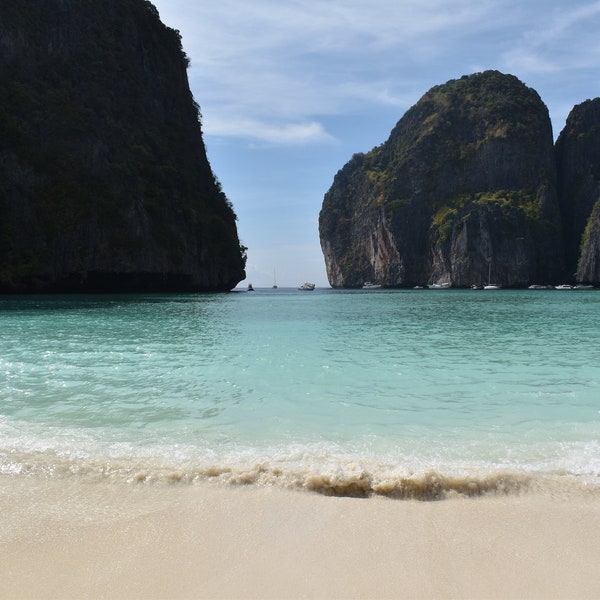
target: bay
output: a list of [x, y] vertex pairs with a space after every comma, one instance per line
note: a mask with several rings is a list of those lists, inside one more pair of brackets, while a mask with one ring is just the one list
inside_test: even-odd
[[600, 471], [600, 350], [594, 336], [600, 329], [600, 295], [595, 291], [505, 290], [318, 290], [262, 289], [218, 295], [39, 296], [0, 298], [0, 472], [17, 476], [86, 477], [103, 481], [240, 483], [301, 488], [344, 495], [436, 496], [451, 492], [517, 491], [531, 486], [599, 486]]

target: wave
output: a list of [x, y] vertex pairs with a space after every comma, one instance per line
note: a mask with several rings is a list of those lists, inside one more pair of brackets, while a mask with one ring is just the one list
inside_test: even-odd
[[460, 468], [442, 467], [417, 469], [368, 461], [358, 462], [350, 459], [326, 462], [228, 461], [200, 463], [120, 458], [88, 458], [60, 456], [54, 452], [0, 454], [0, 474], [5, 476], [59, 478], [79, 478], [86, 481], [143, 485], [187, 485], [208, 482], [231, 486], [265, 486], [308, 491], [329, 496], [363, 498], [380, 496], [395, 499], [433, 501], [456, 497], [477, 497], [491, 495], [515, 495], [533, 493], [569, 494], [574, 493], [592, 494], [600, 498], [600, 476], [596, 474], [581, 475], [562, 470], [538, 471], [489, 465], [472, 468]]
[[353, 439], [351, 443], [338, 443], [324, 440], [299, 442], [295, 440], [269, 445], [233, 443], [226, 438], [174, 444], [172, 436], [135, 442], [105, 430], [67, 429], [11, 421], [0, 418], [0, 475], [19, 477], [76, 478], [97, 482], [149, 485], [187, 485], [205, 482], [234, 486], [265, 486], [307, 491], [324, 495], [366, 498], [377, 496], [400, 499], [439, 500], [455, 496], [512, 495], [534, 492], [569, 493], [575, 491], [600, 494], [600, 444], [586, 429], [583, 439], [523, 440], [517, 445], [511, 440], [488, 438], [467, 443], [463, 437], [438, 439], [436, 444], [420, 443], [414, 438], [378, 447], [376, 438]]

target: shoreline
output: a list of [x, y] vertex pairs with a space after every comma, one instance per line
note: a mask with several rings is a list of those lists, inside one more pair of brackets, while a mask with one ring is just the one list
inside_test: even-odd
[[436, 501], [397, 500], [379, 497], [364, 499], [325, 496], [314, 493], [253, 486], [233, 487], [214, 485], [171, 486], [102, 484], [79, 481], [3, 476], [0, 491], [1, 522], [0, 537], [0, 598], [442, 598], [591, 598], [600, 596], [597, 566], [600, 562], [600, 503], [596, 495], [579, 494], [552, 496], [532, 493], [506, 496], [459, 497]]

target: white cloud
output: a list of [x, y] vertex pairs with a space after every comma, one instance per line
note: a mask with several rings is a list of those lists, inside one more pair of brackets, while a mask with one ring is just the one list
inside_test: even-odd
[[207, 125], [203, 128], [205, 134], [217, 137], [234, 136], [271, 144], [288, 145], [302, 144], [327, 141], [332, 141], [333, 137], [325, 131], [322, 125], [317, 122], [291, 123], [276, 124], [254, 119], [235, 118], [223, 119], [218, 116], [209, 120]]
[[585, 3], [581, 6], [577, 6], [573, 3], [550, 12], [547, 18], [542, 17], [541, 22], [537, 22], [543, 26], [532, 34], [531, 38], [535, 45], [554, 43], [559, 39], [568, 35], [576, 28], [581, 32], [580, 25], [584, 26], [584, 32], [587, 28], [589, 34], [596, 36], [597, 30], [590, 30], [591, 20], [600, 16], [600, 2], [596, 1], [591, 3]]
[[292, 1], [270, 0], [222, 0], [218, 3], [191, 3], [186, 0], [156, 0], [163, 22], [181, 31], [185, 50], [191, 59], [190, 81], [203, 110], [206, 133], [262, 140], [284, 144], [330, 138], [318, 115], [335, 115], [367, 105], [402, 106], [409, 72], [421, 68], [434, 57], [445, 57], [445, 48], [476, 22], [485, 23], [497, 4], [490, 1], [454, 0], [378, 0], [368, 3], [363, 0], [296, 0]]
[[600, 45], [598, 41], [598, 31], [600, 27], [600, 1], [561, 4], [551, 10], [544, 11], [527, 27], [511, 49], [506, 52], [504, 57], [508, 68], [531, 74], [556, 74], [566, 71], [579, 71], [592, 68], [596, 70], [600, 60]]

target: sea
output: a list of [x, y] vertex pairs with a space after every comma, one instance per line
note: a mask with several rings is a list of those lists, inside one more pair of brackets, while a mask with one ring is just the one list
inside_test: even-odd
[[98, 484], [268, 486], [341, 496], [436, 500], [462, 495], [587, 492], [597, 494], [600, 484], [600, 290], [336, 290], [320, 287], [313, 291], [279, 288], [217, 294], [0, 296], [0, 475], [7, 477], [80, 480]]

